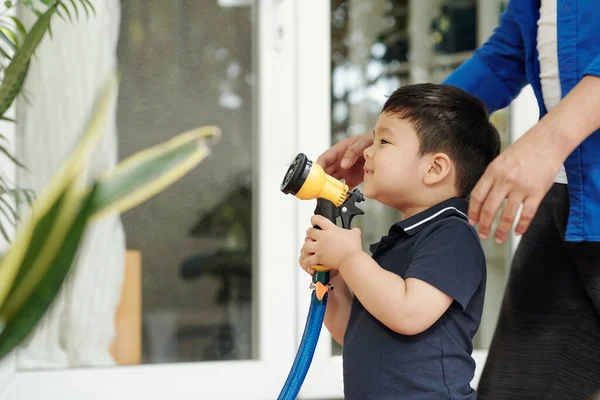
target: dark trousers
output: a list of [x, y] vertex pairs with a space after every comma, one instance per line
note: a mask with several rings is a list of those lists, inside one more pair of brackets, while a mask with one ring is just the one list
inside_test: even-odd
[[600, 243], [568, 243], [563, 239], [567, 221], [569, 200], [566, 185], [555, 183], [541, 204], [535, 217], [526, 233], [522, 237], [514, 257], [496, 329], [488, 356], [477, 391], [479, 400], [498, 399], [563, 399], [568, 400], [591, 399], [593, 394], [600, 393]]

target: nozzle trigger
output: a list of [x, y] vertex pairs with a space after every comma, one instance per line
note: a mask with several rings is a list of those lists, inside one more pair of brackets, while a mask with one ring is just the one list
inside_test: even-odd
[[339, 211], [342, 222], [342, 227], [345, 229], [351, 229], [351, 224], [352, 220], [356, 215], [360, 215], [365, 214], [363, 210], [357, 206], [357, 203], [365, 200], [364, 196], [358, 189], [354, 189], [351, 194], [345, 202], [341, 206]]

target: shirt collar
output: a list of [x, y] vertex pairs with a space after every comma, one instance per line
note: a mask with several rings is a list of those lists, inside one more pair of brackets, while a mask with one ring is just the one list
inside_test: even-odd
[[454, 215], [468, 220], [467, 214], [468, 210], [468, 202], [465, 198], [453, 197], [435, 205], [413, 216], [394, 224], [390, 229], [388, 235], [382, 239], [382, 241], [371, 244], [369, 248], [374, 255], [382, 242], [394, 240], [394, 233], [400, 233], [412, 236], [436, 221]]
[[467, 214], [468, 212], [468, 202], [466, 199], [458, 197], [454, 197], [435, 205], [413, 216], [398, 222], [392, 226], [391, 230], [399, 228], [408, 235], [413, 235], [434, 222], [452, 215], [458, 216], [468, 220]]

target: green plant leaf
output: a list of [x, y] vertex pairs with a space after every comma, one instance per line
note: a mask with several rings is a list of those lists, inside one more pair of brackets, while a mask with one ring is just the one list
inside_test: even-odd
[[[0, 55], [6, 59], [10, 61], [11, 59], [12, 61], [12, 56], [9, 54], [0, 46]], [[4, 69], [4, 67], [2, 66], [0, 66], [1, 69]]]
[[[205, 126], [179, 135], [164, 143], [140, 152], [128, 158], [102, 177], [88, 190], [79, 189], [78, 185], [94, 149], [104, 132], [111, 101], [115, 98], [117, 83], [115, 74], [110, 76], [94, 104], [93, 112], [76, 149], [36, 200], [29, 220], [19, 226], [14, 242], [0, 260], [0, 360], [29, 335], [52, 304], [74, 262], [87, 224], [105, 212], [120, 211], [133, 207], [169, 185], [193, 168], [209, 154], [209, 139], [219, 139], [220, 130], [212, 126]], [[7, 188], [5, 182], [0, 176], [0, 194], [19, 194]]]
[[76, 18], [79, 19], [79, 9], [76, 4], [75, 1], [76, 0], [70, 0], [71, 5], [72, 5], [76, 15]]
[[24, 165], [21, 163], [12, 155], [10, 153], [5, 147], [0, 145], [0, 153], [4, 154], [7, 158], [8, 158], [15, 164], [20, 167], [24, 169], [26, 169], [25, 165]]
[[72, 267], [74, 261], [92, 209], [92, 201], [95, 194], [95, 188], [93, 188], [70, 225], [66, 236], [59, 251], [52, 260], [50, 267], [39, 282], [34, 292], [28, 297], [26, 301], [11, 318], [4, 321], [4, 328], [0, 334], [0, 359], [10, 352], [32, 331], [51, 305], [59, 292], [65, 279]]
[[[35, 195], [32, 190], [26, 189], [6, 189], [4, 184], [0, 184], [0, 211], [11, 226], [15, 226], [20, 219], [19, 215], [16, 208], [23, 203], [22, 197], [24, 197], [26, 202], [31, 207], [36, 196]], [[0, 223], [0, 232], [7, 243], [12, 243], [12, 238], [7, 233], [4, 224]], [[6, 195], [12, 197], [15, 201], [14, 205], [9, 202]]]
[[73, 22], [73, 20], [70, 12], [67, 6], [63, 3], [60, 4], [61, 9], [63, 9], [67, 15], [69, 19], [70, 22]]
[[[32, 206], [35, 199], [35, 192], [31, 189], [18, 188], [8, 189], [0, 186], [0, 198], [3, 198], [4, 195], [10, 195], [16, 200], [16, 204], [21, 204], [25, 202], [28, 206]], [[24, 202], [22, 197], [24, 197]]]
[[74, 207], [73, 201], [65, 205], [68, 190], [72, 190], [71, 184], [59, 197], [49, 210], [41, 216], [33, 228], [33, 232], [26, 252], [11, 289], [6, 300], [0, 309], [0, 320], [10, 319], [20, 308], [31, 294], [50, 265], [49, 260], [39, 259], [43, 257], [52, 257], [52, 252], [57, 253], [56, 245], [48, 245], [52, 235], [60, 235], [54, 239], [54, 243], [63, 239], [66, 234], [64, 227], [74, 219], [75, 209], [69, 211], [64, 207]]
[[27, 35], [27, 31], [23, 24], [22, 23], [19, 18], [12, 16], [10, 16], [11, 19], [15, 24], [19, 33], [24, 37]]
[[[210, 152], [208, 140], [217, 141], [220, 136], [220, 130], [213, 126], [203, 126], [191, 131], [180, 134], [166, 142], [137, 153], [124, 160], [107, 174], [100, 178], [98, 192], [93, 204], [94, 219], [112, 212], [124, 212], [132, 208], [158, 193], [187, 173], [205, 158]], [[86, 197], [85, 191], [79, 197]]]
[[[117, 83], [115, 75], [110, 74], [95, 102], [92, 115], [87, 124], [84, 132], [75, 150], [44, 190], [35, 205], [30, 222], [21, 225], [17, 231], [15, 239], [0, 264], [0, 307], [4, 306], [9, 291], [20, 300], [26, 299], [32, 286], [32, 280], [39, 279], [43, 274], [39, 271], [44, 271], [53, 257], [53, 253], [60, 244], [60, 240], [63, 230], [53, 231], [44, 248], [43, 253], [49, 253], [35, 259], [34, 265], [23, 265], [23, 261], [26, 257], [26, 251], [30, 244], [40, 218], [47, 214], [59, 198], [85, 168], [89, 158], [104, 132], [111, 101], [115, 98]], [[18, 272], [22, 268], [30, 268], [26, 282], [13, 285]], [[73, 196], [73, 200], [69, 199], [73, 204], [65, 208], [65, 212], [68, 217], [69, 207], [73, 208], [73, 213], [77, 208], [78, 198]], [[12, 309], [19, 309], [12, 302]], [[61, 221], [67, 221], [66, 217]], [[34, 275], [33, 271], [37, 271]]]
[[[6, 242], [10, 242], [10, 237], [4, 226], [5, 225], [0, 224], [0, 231], [2, 235]], [[0, 208], [0, 213], [1, 211], [3, 215], [7, 215], [5, 210], [1, 207]]]
[[89, 19], [89, 14], [86, 5], [87, 4], [94, 14], [95, 15], [96, 15], [96, 11], [95, 8], [92, 3], [88, 0], [81, 0], [81, 2], [83, 5], [86, 12], [86, 15]]
[[6, 27], [1, 27], [0, 25], [0, 39], [6, 43], [14, 50], [16, 50], [18, 42], [18, 41], [15, 34]]
[[6, 67], [4, 78], [0, 87], [0, 115], [3, 115], [7, 111], [22, 88], [26, 77], [31, 58], [42, 39], [45, 33], [50, 27], [51, 18], [53, 14], [57, 9], [59, 3], [55, 3], [44, 13], [40, 16], [32, 28], [26, 36], [23, 42], [17, 49], [10, 64]]
[[[7, 221], [13, 226], [15, 226], [17, 219], [18, 221], [18, 216], [13, 206], [8, 203], [4, 197], [0, 197], [0, 211], [4, 216]], [[10, 240], [9, 239], [5, 237], [6, 240], [10, 242]], [[0, 224], [1, 227], [3, 225], [1, 224]]]

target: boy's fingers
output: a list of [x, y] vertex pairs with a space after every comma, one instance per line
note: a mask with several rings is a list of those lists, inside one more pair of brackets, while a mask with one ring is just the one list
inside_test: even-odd
[[318, 258], [316, 254], [313, 254], [313, 255], [306, 257], [303, 261], [302, 265], [306, 271], [307, 270], [309, 272], [312, 266], [318, 264]]
[[319, 239], [320, 235], [323, 233], [322, 230], [315, 228], [309, 228], [308, 230], [307, 228], [306, 234], [309, 240], [309, 241], [306, 242], [308, 243], [314, 242]]
[[[311, 224], [314, 226], [318, 226], [322, 229], [326, 229], [336, 225], [331, 221], [322, 215], [313, 215], [311, 218]], [[313, 228], [309, 228], [309, 230], [311, 229], [315, 229]]]
[[300, 256], [299, 259], [299, 264], [303, 270], [307, 272], [308, 274], [313, 275], [315, 271], [314, 270], [311, 266], [305, 266], [305, 262], [304, 261], [306, 257], [304, 256]]
[[309, 242], [305, 243], [301, 251], [301, 253], [303, 253], [308, 256], [316, 251], [316, 242], [312, 241], [313, 242]]

